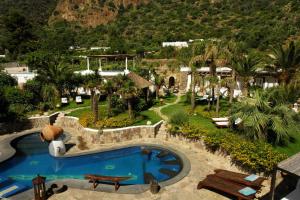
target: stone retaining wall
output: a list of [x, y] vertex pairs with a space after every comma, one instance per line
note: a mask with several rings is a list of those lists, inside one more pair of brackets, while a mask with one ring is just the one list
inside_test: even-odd
[[79, 123], [79, 119], [75, 117], [65, 116], [57, 118], [55, 125], [59, 126], [66, 130], [70, 132], [71, 135], [75, 134], [83, 137], [85, 141], [90, 142], [94, 144], [106, 144], [122, 142], [142, 138], [154, 138], [157, 132], [163, 121], [161, 121], [153, 125], [132, 126], [128, 127], [121, 128], [109, 129], [98, 130], [84, 127]]

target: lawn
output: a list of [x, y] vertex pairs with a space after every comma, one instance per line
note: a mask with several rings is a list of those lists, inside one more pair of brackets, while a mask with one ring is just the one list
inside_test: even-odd
[[289, 156], [291, 156], [299, 152], [300, 150], [300, 134], [295, 134], [294, 139], [294, 141], [289, 143], [288, 146], [278, 146], [274, 148], [280, 152], [287, 154]]
[[195, 126], [203, 128], [209, 130], [215, 130], [217, 129], [215, 125], [212, 122], [210, 118], [206, 117], [201, 114], [206, 106], [207, 105], [198, 105], [195, 110], [195, 114], [190, 115], [191, 107], [190, 109], [190, 104], [186, 103], [186, 97], [184, 96], [182, 96], [178, 104], [172, 105], [166, 107], [161, 110], [162, 113], [170, 118], [173, 114], [178, 113], [178, 112], [183, 113], [189, 114], [189, 117], [189, 123], [193, 126]]
[[162, 120], [160, 116], [158, 114], [151, 110], [148, 110], [140, 112], [140, 115], [143, 116], [143, 119], [135, 122], [133, 125], [146, 125], [147, 123], [147, 121], [151, 121], [152, 124], [154, 124], [160, 121], [161, 120]]
[[161, 104], [160, 100], [156, 100], [154, 106], [152, 107], [159, 107], [163, 105], [172, 103], [176, 101], [177, 97], [175, 94], [170, 94], [170, 95], [163, 97], [161, 97], [159, 98], [163, 100], [163, 103]]
[[[139, 116], [143, 116], [141, 117], [137, 117], [137, 120], [131, 125], [146, 125], [147, 123], [147, 121], [151, 121], [153, 125], [161, 120], [161, 117], [151, 110], [147, 110], [139, 113]], [[91, 112], [90, 106], [86, 108], [84, 108], [73, 111], [67, 115], [80, 118], [81, 117], [86, 113]], [[99, 117], [102, 118], [107, 116], [107, 105], [99, 105]], [[127, 113], [127, 112], [128, 111], [124, 112]]]
[[[84, 108], [76, 110], [73, 111], [68, 114], [70, 116], [77, 117], [79, 118], [84, 114], [88, 112], [91, 112], [91, 108], [89, 107], [84, 107]], [[99, 116], [102, 117], [107, 115], [107, 105], [100, 105], [102, 104], [98, 105], [99, 111]]]
[[[208, 113], [210, 112], [205, 111], [206, 105], [198, 105], [195, 110], [195, 114], [193, 115], [189, 115], [189, 123], [194, 126], [210, 131], [219, 130], [219, 132], [223, 132], [225, 134], [231, 130], [227, 129], [218, 129], [213, 123], [210, 118], [215, 117], [215, 113], [213, 112]], [[185, 102], [185, 97], [184, 95], [178, 104], [168, 106], [162, 109], [161, 112], [169, 117], [170, 117], [175, 113], [179, 112], [184, 113], [190, 113], [190, 105]], [[289, 156], [291, 156], [299, 152], [300, 152], [300, 134], [295, 134], [294, 139], [294, 141], [289, 143], [287, 146], [274, 146], [274, 149]], [[221, 100], [221, 112], [220, 112], [222, 117], [223, 116], [227, 113], [225, 112], [228, 108], [228, 105], [225, 100]]]

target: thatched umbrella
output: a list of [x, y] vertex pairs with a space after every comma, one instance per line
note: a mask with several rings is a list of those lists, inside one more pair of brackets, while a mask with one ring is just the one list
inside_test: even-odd
[[51, 141], [56, 139], [63, 133], [63, 129], [59, 127], [50, 125], [46, 125], [42, 130], [41, 134], [41, 138], [44, 142], [45, 140], [47, 141]]

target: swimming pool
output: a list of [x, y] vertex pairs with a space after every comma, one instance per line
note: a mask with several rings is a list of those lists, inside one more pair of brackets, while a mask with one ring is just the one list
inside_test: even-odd
[[103, 152], [77, 156], [56, 158], [51, 156], [48, 152], [48, 144], [41, 142], [38, 133], [34, 133], [15, 139], [11, 144], [16, 149], [16, 153], [12, 158], [0, 163], [0, 176], [9, 177], [12, 181], [20, 183], [30, 188], [32, 187], [32, 179], [38, 174], [47, 178], [47, 181], [63, 179], [83, 179], [85, 174], [99, 174], [107, 176], [130, 176], [130, 179], [122, 182], [122, 184], [128, 185], [145, 184], [149, 181], [147, 177], [151, 176], [159, 182], [168, 180], [180, 173], [183, 167], [183, 163], [180, 157], [171, 150], [154, 146], [134, 146]]

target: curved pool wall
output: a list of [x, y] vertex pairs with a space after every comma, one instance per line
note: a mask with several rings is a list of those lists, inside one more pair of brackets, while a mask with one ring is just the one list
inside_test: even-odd
[[[55, 181], [74, 180], [83, 185], [83, 174], [97, 174], [117, 176], [132, 176], [130, 180], [123, 182], [123, 185], [131, 185], [138, 186], [145, 185], [144, 173], [152, 173], [159, 182], [162, 187], [172, 184], [180, 180], [187, 175], [190, 170], [190, 164], [187, 158], [181, 153], [171, 148], [158, 145], [141, 144], [131, 145], [115, 148], [106, 149], [105, 151], [95, 151], [76, 154], [64, 156], [59, 158], [55, 158], [49, 155], [48, 150], [48, 144], [44, 143], [36, 143], [34, 148], [30, 145], [26, 147], [26, 142], [18, 142], [33, 136], [32, 132], [27, 132], [17, 136], [13, 136], [0, 143], [0, 150], [2, 151], [1, 147], [5, 146], [7, 147], [10, 143], [18, 149], [15, 155], [4, 162], [0, 163], [0, 175], [9, 177], [16, 181], [21, 183], [31, 188], [31, 180], [37, 173], [47, 177], [48, 181], [54, 180]], [[151, 158], [141, 153], [142, 148], [151, 149], [152, 153]], [[157, 155], [164, 151], [169, 152], [169, 155], [158, 158]], [[162, 168], [165, 173], [159, 173]], [[11, 157], [16, 151], [10, 153]], [[0, 155], [3, 161], [4, 155]], [[10, 147], [11, 152], [14, 149]], [[177, 172], [175, 174], [169, 171]], [[84, 181], [86, 183], [90, 186], [87, 181]]]

